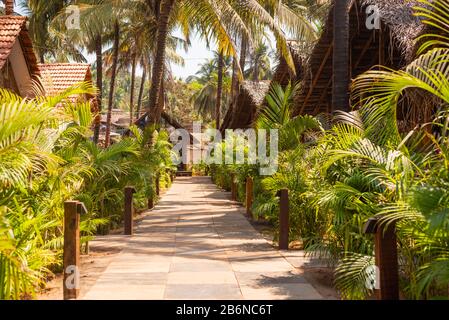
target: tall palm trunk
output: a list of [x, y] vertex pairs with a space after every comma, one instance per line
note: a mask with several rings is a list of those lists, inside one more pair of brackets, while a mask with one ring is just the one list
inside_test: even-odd
[[119, 46], [120, 33], [120, 29], [118, 21], [116, 21], [114, 27], [114, 41], [113, 56], [113, 60], [111, 76], [110, 90], [109, 95], [108, 108], [106, 128], [105, 147], [109, 146], [110, 144], [111, 123], [112, 117], [113, 102], [115, 90], [115, 84], [117, 68], [118, 64]]
[[217, 88], [216, 107], [215, 111], [216, 129], [220, 128], [221, 108], [222, 97], [223, 85], [223, 76], [224, 62], [223, 51], [221, 50], [219, 54], [218, 61], [218, 71]]
[[235, 96], [237, 92], [238, 88], [238, 68], [237, 61], [236, 57], [233, 57], [232, 74], [231, 91], [231, 95], [232, 101]]
[[165, 69], [164, 69], [160, 87], [158, 103], [158, 106], [155, 115], [156, 123], [158, 123], [159, 122], [163, 111], [165, 106], [165, 84], [164, 73]]
[[151, 122], [155, 123], [159, 121], [157, 114], [161, 113], [156, 109], [159, 109], [160, 89], [162, 80], [165, 61], [165, 56], [166, 44], [168, 33], [168, 26], [170, 14], [174, 6], [175, 0], [165, 0], [161, 2], [161, 8], [158, 20], [158, 26], [156, 42], [156, 52], [155, 56], [151, 82], [152, 82], [150, 91], [148, 108], [147, 112], [150, 114]]
[[349, 111], [350, 108], [349, 103], [349, 93], [348, 95], [349, 85], [349, 18], [348, 9], [350, 0], [336, 0], [335, 2], [333, 22], [334, 25], [333, 30], [333, 77], [332, 84], [333, 82], [332, 91], [332, 111], [340, 110]]
[[98, 143], [100, 131], [101, 121], [102, 102], [103, 92], [103, 84], [102, 86], [103, 78], [103, 70], [102, 65], [103, 61], [102, 52], [102, 38], [101, 34], [98, 34], [95, 41], [96, 51], [96, 67], [97, 71], [96, 80], [96, 85], [98, 90], [97, 101], [97, 110], [98, 114], [95, 122], [94, 131], [94, 143]]
[[[237, 95], [238, 95], [239, 91], [239, 86], [238, 71], [238, 67], [236, 59], [234, 57], [233, 64], [233, 74], [231, 92], [231, 100], [232, 102]], [[239, 65], [242, 73], [242, 77], [244, 77], [245, 66], [246, 60], [247, 47], [247, 43], [246, 39], [244, 35], [242, 35], [240, 50], [240, 56]]]
[[13, 15], [14, 13], [14, 0], [3, 0], [5, 5], [5, 15]]
[[253, 73], [253, 80], [254, 82], [258, 82], [259, 80], [259, 64], [258, 57], [255, 57], [253, 68], [254, 68]]
[[135, 53], [133, 56], [131, 76], [131, 83], [130, 102], [130, 125], [132, 125], [134, 117], [134, 100], [135, 82], [136, 74], [137, 58]]
[[141, 81], [138, 98], [137, 105], [136, 115], [136, 119], [139, 119], [140, 115], [141, 108], [144, 90], [145, 89], [145, 85], [147, 73], [146, 67], [143, 64], [143, 69]]
[[242, 34], [241, 44], [240, 61], [239, 61], [242, 72], [244, 75], [246, 59], [247, 49], [247, 40], [245, 36], [243, 35]]

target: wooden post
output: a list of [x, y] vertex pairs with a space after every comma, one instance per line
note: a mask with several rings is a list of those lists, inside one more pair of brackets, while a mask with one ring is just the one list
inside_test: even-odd
[[231, 177], [231, 197], [232, 201], [236, 201], [237, 199], [237, 187], [235, 179], [235, 174], [232, 174]]
[[126, 186], [124, 192], [124, 234], [127, 235], [132, 235], [133, 233], [133, 194], [136, 192], [134, 187], [130, 186]]
[[155, 184], [156, 190], [156, 195], [159, 196], [160, 194], [160, 177], [159, 172], [156, 176], [156, 180]]
[[66, 201], [64, 204], [64, 238], [63, 261], [64, 274], [63, 279], [63, 296], [64, 300], [73, 299], [77, 299], [79, 295], [79, 279], [80, 257], [80, 214], [86, 213], [86, 210], [83, 204], [77, 201]]
[[376, 295], [379, 300], [399, 300], [399, 284], [397, 247], [396, 230], [395, 223], [390, 223], [388, 226], [380, 227], [376, 218], [372, 218], [365, 224], [364, 233], [373, 233], [375, 240], [375, 261], [377, 272], [379, 273], [376, 277], [379, 283], [376, 283]]
[[148, 209], [150, 209], [154, 208], [154, 202], [153, 198], [148, 198]]
[[278, 194], [280, 201], [279, 226], [279, 250], [288, 250], [289, 244], [289, 198], [287, 189], [283, 189], [278, 192]]
[[383, 300], [399, 300], [399, 285], [397, 249], [397, 243], [395, 229], [396, 229], [394, 224], [390, 224], [386, 229], [379, 227], [375, 235], [375, 261], [379, 271], [379, 288], [377, 292], [378, 299]]
[[246, 182], [246, 211], [248, 216], [251, 217], [252, 217], [252, 211], [251, 209], [253, 201], [253, 178], [251, 177], [247, 177]]

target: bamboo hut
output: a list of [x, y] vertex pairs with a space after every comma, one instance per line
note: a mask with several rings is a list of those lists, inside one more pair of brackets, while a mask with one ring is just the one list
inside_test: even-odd
[[270, 86], [270, 81], [261, 81], [257, 82], [251, 81], [244, 81], [240, 86], [239, 94], [236, 97], [233, 102], [229, 107], [220, 130], [223, 132], [227, 129], [243, 129], [251, 127], [251, 126], [255, 119], [258, 110], [261, 105], [263, 105], [265, 98]]
[[[417, 17], [413, 15], [413, 7], [416, 3], [406, 0], [354, 0], [350, 2], [349, 15], [349, 49], [350, 80], [379, 64], [397, 70], [402, 68], [413, 59], [415, 38], [424, 27]], [[334, 5], [332, 4], [322, 33], [305, 64], [304, 76], [301, 89], [295, 99], [295, 110], [294, 115], [303, 114], [316, 115], [320, 113], [332, 113], [332, 79], [333, 23]], [[366, 10], [371, 5], [375, 5], [378, 9], [379, 24], [378, 28], [368, 28], [366, 22], [371, 20], [372, 12]], [[352, 101], [352, 106], [357, 105], [357, 101]]]

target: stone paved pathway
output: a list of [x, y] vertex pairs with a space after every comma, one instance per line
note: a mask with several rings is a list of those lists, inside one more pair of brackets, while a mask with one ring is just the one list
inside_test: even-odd
[[82, 298], [89, 299], [218, 299], [228, 300], [249, 299], [321, 299], [320, 295], [279, 251], [273, 249], [250, 224], [244, 216], [244, 208], [229, 200], [229, 194], [217, 189], [207, 177], [179, 177], [154, 210], [148, 212], [144, 219], [135, 230], [135, 235], [128, 239], [121, 253], [115, 257], [94, 285]]

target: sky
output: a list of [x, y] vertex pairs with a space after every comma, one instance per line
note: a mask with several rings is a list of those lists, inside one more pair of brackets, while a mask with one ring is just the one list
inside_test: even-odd
[[[199, 69], [199, 65], [209, 59], [213, 57], [213, 50], [208, 49], [205, 41], [201, 40], [197, 35], [191, 36], [191, 45], [186, 52], [181, 48], [177, 50], [178, 54], [183, 58], [185, 62], [184, 66], [172, 64], [171, 68], [174, 76], [185, 79], [189, 76], [195, 74]], [[95, 62], [95, 56], [86, 54], [85, 52], [85, 56], [89, 63]], [[20, 6], [16, 6], [15, 9], [19, 14], [25, 14], [20, 8]], [[175, 31], [175, 36], [182, 37], [180, 31]]]
[[[189, 75], [194, 75], [198, 70], [200, 64], [213, 57], [213, 50], [208, 49], [205, 42], [196, 35], [191, 37], [191, 45], [186, 53], [183, 48], [178, 50], [178, 54], [182, 56], [185, 62], [185, 66], [180, 66], [173, 64], [171, 66], [173, 74], [178, 78], [180, 77], [185, 80]], [[180, 36], [180, 32], [176, 31], [174, 36]]]

